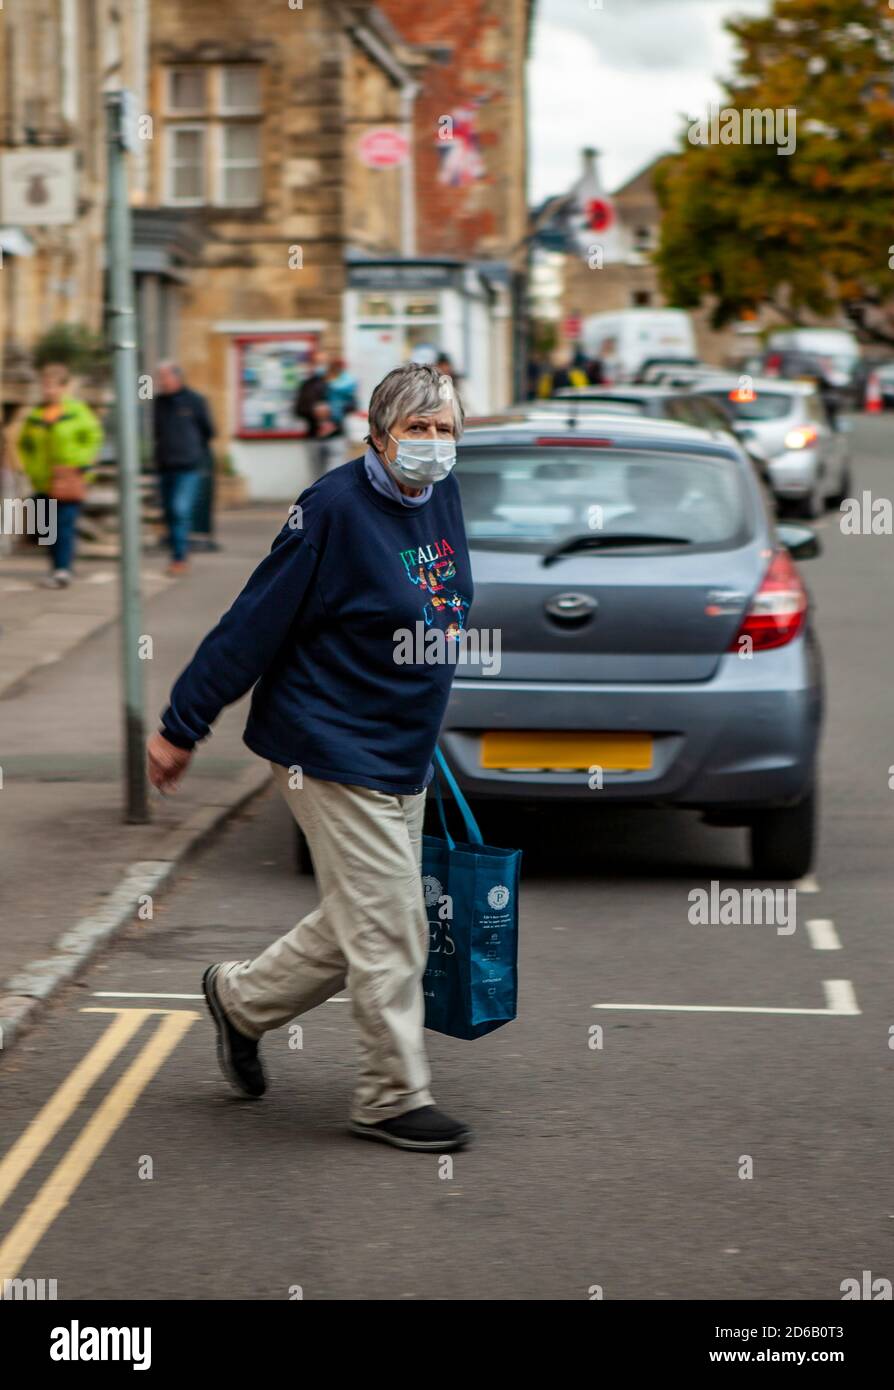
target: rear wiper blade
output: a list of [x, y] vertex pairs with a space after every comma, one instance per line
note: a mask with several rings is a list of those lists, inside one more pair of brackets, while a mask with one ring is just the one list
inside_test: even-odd
[[690, 545], [694, 542], [689, 538], [677, 535], [654, 533], [590, 533], [573, 537], [562, 542], [543, 556], [543, 565], [549, 565], [566, 556], [592, 548], [616, 548], [631, 545], [638, 546], [656, 544], [669, 544]]

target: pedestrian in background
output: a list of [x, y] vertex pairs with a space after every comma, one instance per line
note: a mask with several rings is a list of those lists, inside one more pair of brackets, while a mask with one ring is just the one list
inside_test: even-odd
[[544, 363], [540, 357], [532, 355], [528, 358], [526, 372], [526, 400], [532, 400], [538, 398], [540, 382], [545, 371]]
[[547, 398], [553, 395], [557, 390], [573, 387], [585, 387], [588, 383], [586, 371], [574, 365], [571, 352], [567, 349], [557, 349], [552, 356], [551, 370], [546, 372], [541, 379], [538, 390], [540, 397]]
[[452, 382], [457, 382], [458, 374], [454, 368], [452, 362], [448, 354], [441, 352], [437, 358], [435, 364], [436, 369], [441, 376], [446, 376], [450, 378]]
[[[352, 1133], [406, 1149], [443, 1153], [467, 1143], [469, 1130], [434, 1107], [425, 1048], [422, 980], [428, 957], [429, 931], [421, 879], [422, 830], [427, 786], [456, 662], [404, 663], [395, 656], [395, 635], [427, 620], [454, 641], [456, 605], [468, 610], [474, 589], [458, 486], [451, 475], [463, 422], [462, 405], [433, 367], [409, 363], [390, 372], [371, 394], [367, 452], [320, 478], [299, 496], [301, 527], [287, 523], [233, 605], [203, 642], [173, 688], [169, 706], [148, 749], [150, 779], [161, 790], [173, 790], [220, 712], [255, 687], [244, 741], [272, 767], [274, 779], [310, 846], [321, 904], [254, 960], [216, 962], [203, 975], [203, 989], [218, 1032], [218, 1056], [226, 1078], [244, 1094], [258, 1098], [266, 1089], [258, 1039], [348, 987], [360, 1038], [361, 1066], [350, 1117]], [[437, 590], [444, 590], [437, 608], [429, 600]]]
[[155, 379], [154, 423], [155, 463], [159, 478], [161, 497], [172, 558], [167, 573], [178, 576], [188, 571], [188, 543], [203, 470], [210, 466], [210, 442], [215, 433], [208, 405], [202, 395], [186, 386], [181, 368], [172, 362], [163, 362], [158, 367]]
[[442, 378], [447, 378], [462, 401], [463, 409], [466, 416], [473, 416], [478, 414], [475, 403], [471, 399], [467, 375], [456, 368], [448, 354], [442, 351], [436, 359], [435, 364], [436, 369]]
[[326, 387], [324, 401], [329, 410], [329, 417], [334, 427], [328, 438], [328, 454], [324, 471], [338, 466], [345, 461], [344, 452], [346, 417], [357, 409], [357, 382], [347, 369], [345, 361], [339, 357], [333, 357], [330, 362], [326, 375]]
[[344, 422], [346, 415], [356, 408], [356, 383], [346, 370], [344, 360], [336, 356], [330, 360], [328, 353], [320, 349], [314, 353], [311, 372], [300, 386], [295, 400], [295, 415], [306, 424], [309, 438], [313, 478], [319, 478], [331, 468], [344, 461]]
[[91, 477], [91, 469], [103, 439], [102, 427], [91, 409], [72, 394], [69, 368], [63, 363], [47, 363], [40, 371], [41, 403], [26, 415], [17, 442], [19, 459], [38, 499], [55, 502], [56, 539], [50, 548], [51, 576], [43, 582], [47, 588], [66, 588], [71, 580], [76, 546], [77, 522]]

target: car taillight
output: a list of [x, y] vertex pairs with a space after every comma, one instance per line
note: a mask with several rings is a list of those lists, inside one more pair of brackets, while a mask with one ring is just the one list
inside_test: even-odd
[[808, 601], [807, 593], [789, 553], [783, 549], [775, 552], [750, 608], [729, 650], [743, 652], [742, 638], [750, 638], [750, 650], [766, 650], [783, 646], [792, 640], [802, 629], [806, 620]]
[[814, 425], [797, 427], [788, 432], [785, 437], [784, 442], [786, 448], [792, 450], [804, 448], [814, 443], [818, 437], [818, 430]]

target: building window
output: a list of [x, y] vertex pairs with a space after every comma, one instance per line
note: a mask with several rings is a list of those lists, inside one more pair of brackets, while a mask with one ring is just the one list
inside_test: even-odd
[[383, 318], [393, 318], [397, 312], [394, 300], [384, 294], [373, 294], [361, 296], [358, 317], [365, 320]]
[[438, 314], [438, 300], [425, 297], [414, 297], [408, 296], [405, 302], [404, 311], [407, 316], [434, 319]]
[[171, 69], [168, 73], [168, 96], [167, 107], [170, 112], [180, 114], [204, 114], [206, 109], [206, 84], [207, 74], [206, 69], [198, 67], [183, 69]]
[[167, 202], [182, 205], [202, 205], [205, 201], [205, 158], [206, 130], [204, 126], [196, 124], [191, 125], [180, 124], [167, 127], [168, 155], [168, 187]]
[[224, 206], [254, 206], [260, 201], [260, 130], [257, 124], [241, 124], [221, 127], [221, 153], [219, 167], [219, 196], [217, 201]]
[[652, 292], [639, 290], [633, 292], [633, 307], [649, 307], [652, 303]]
[[260, 111], [260, 76], [258, 67], [240, 66], [228, 66], [220, 69], [220, 112], [225, 115], [256, 114]]
[[168, 205], [191, 206], [253, 207], [261, 202], [261, 103], [260, 68], [245, 64], [195, 66], [166, 69], [164, 149], [164, 200]]

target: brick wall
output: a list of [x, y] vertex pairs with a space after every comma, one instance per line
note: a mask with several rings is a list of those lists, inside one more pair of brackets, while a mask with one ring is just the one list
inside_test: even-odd
[[[528, 0], [453, 0], [449, 5], [420, 4], [418, 0], [379, 0], [379, 5], [400, 35], [413, 44], [426, 45], [429, 62], [420, 75], [421, 89], [415, 103], [415, 139], [418, 253], [501, 259], [512, 254], [524, 235], [526, 215], [525, 168], [524, 64]], [[485, 177], [462, 187], [449, 186], [439, 179], [439, 121], [465, 107], [474, 111], [485, 169]]]

